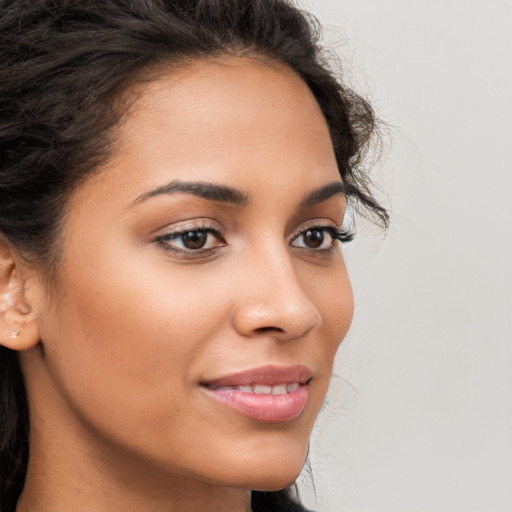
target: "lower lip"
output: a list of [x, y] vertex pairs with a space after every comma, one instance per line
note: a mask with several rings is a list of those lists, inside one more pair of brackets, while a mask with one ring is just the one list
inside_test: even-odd
[[248, 393], [235, 390], [217, 390], [209, 388], [204, 388], [210, 396], [250, 418], [259, 421], [271, 423], [285, 422], [297, 418], [302, 412], [306, 404], [308, 393], [308, 385], [301, 385], [297, 390], [284, 394], [262, 394]]

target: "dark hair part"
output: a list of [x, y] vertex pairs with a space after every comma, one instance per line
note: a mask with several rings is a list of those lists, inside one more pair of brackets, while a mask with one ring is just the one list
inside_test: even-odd
[[[318, 25], [314, 19], [301, 12], [289, 0], [0, 0], [0, 233], [23, 255], [48, 272], [55, 266], [57, 236], [67, 195], [109, 157], [115, 137], [114, 128], [123, 114], [123, 107], [116, 99], [147, 69], [170, 63], [182, 63], [191, 58], [209, 58], [224, 54], [248, 54], [284, 64], [300, 75], [315, 97], [328, 124], [340, 174], [351, 199], [383, 226], [387, 226], [388, 215], [372, 196], [362, 161], [376, 127], [375, 115], [367, 102], [337, 80], [324, 61], [318, 41]], [[15, 353], [0, 346], [0, 509], [5, 512], [13, 511], [24, 483], [28, 457], [28, 407], [22, 376]], [[298, 510], [287, 491], [253, 493], [253, 510]]]

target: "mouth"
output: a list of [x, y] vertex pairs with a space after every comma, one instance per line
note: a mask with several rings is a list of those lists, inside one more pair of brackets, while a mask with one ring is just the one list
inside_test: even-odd
[[290, 421], [300, 416], [306, 405], [309, 388], [313, 377], [311, 370], [303, 366], [284, 367], [268, 366], [203, 382], [201, 386], [208, 396], [237, 412], [251, 419], [263, 422], [275, 423]]
[[286, 383], [274, 385], [273, 386], [261, 384], [232, 386], [206, 386], [215, 391], [238, 391], [242, 393], [249, 393], [265, 395], [281, 395], [296, 391], [301, 385], [306, 385], [306, 383], [293, 382], [295, 383]]

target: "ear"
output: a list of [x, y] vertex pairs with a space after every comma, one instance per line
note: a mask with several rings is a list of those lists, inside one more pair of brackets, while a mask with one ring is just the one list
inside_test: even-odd
[[29, 269], [17, 252], [5, 239], [0, 236], [0, 345], [15, 350], [26, 350], [38, 344], [39, 340], [39, 331], [35, 315], [30, 304], [26, 301], [26, 281], [29, 273]]

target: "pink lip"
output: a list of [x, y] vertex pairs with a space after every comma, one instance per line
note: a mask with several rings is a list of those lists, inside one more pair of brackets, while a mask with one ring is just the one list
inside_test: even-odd
[[218, 386], [232, 386], [261, 384], [266, 385], [274, 385], [297, 382], [305, 384], [312, 376], [312, 371], [305, 366], [298, 365], [286, 367], [269, 365], [269, 366], [262, 367], [206, 381], [203, 383], [209, 387]]
[[[204, 383], [203, 387], [207, 394], [216, 400], [234, 409], [249, 418], [260, 421], [273, 423], [289, 421], [298, 417], [304, 409], [308, 396], [308, 383], [312, 376], [312, 372], [307, 367], [301, 366], [285, 367], [268, 366], [215, 379]], [[244, 386], [263, 385], [272, 386], [282, 384], [292, 384], [301, 383], [298, 388], [285, 394], [259, 394], [237, 390], [215, 389], [219, 386]]]

